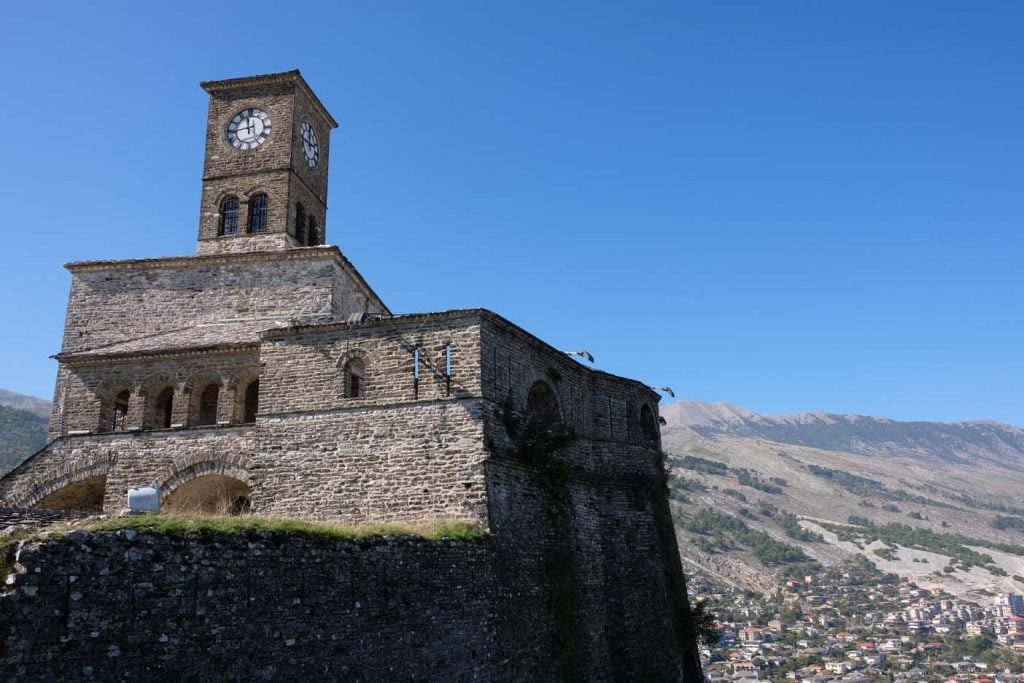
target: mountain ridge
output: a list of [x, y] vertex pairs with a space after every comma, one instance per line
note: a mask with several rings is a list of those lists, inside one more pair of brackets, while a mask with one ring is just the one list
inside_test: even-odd
[[51, 405], [50, 401], [33, 396], [19, 393], [2, 388], [0, 388], [0, 406], [4, 406], [19, 410], [27, 411], [48, 420], [50, 416]]
[[[677, 531], [684, 558], [713, 576], [757, 590], [770, 590], [784, 566], [763, 561], [772, 547], [768, 537], [824, 564], [838, 564], [858, 554], [883, 570], [944, 587], [956, 593], [978, 590], [1021, 592], [1024, 587], [1024, 430], [993, 421], [907, 422], [870, 416], [803, 413], [784, 416], [763, 416], [736, 405], [680, 401], [663, 407], [662, 445], [667, 454]], [[987, 567], [968, 566], [951, 557], [976, 544], [993, 560]], [[859, 528], [862, 542], [846, 542], [852, 533], [833, 530]]]
[[762, 415], [733, 404], [681, 400], [661, 408], [669, 434], [676, 427], [684, 427], [702, 436], [726, 435], [822, 449], [857, 453], [861, 455], [906, 457], [924, 460], [944, 460], [968, 465], [983, 462], [992, 462], [1024, 471], [1024, 429], [992, 420], [967, 420], [954, 422], [904, 421], [866, 415], [825, 413], [799, 413], [780, 415]]

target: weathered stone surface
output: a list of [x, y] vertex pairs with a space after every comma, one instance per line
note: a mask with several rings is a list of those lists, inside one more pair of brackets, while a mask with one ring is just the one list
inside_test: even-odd
[[350, 542], [303, 536], [282, 536], [263, 533], [180, 538], [124, 532], [97, 534], [78, 533], [74, 539], [23, 544], [18, 554], [18, 578], [0, 598], [0, 680], [42, 681], [185, 680], [511, 680], [498, 658], [492, 543], [398, 539]]

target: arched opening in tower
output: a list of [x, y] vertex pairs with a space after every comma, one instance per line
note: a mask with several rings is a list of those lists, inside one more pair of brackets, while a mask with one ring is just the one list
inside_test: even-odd
[[247, 484], [230, 476], [218, 474], [209, 474], [200, 476], [183, 483], [168, 494], [161, 503], [161, 511], [173, 514], [189, 515], [193, 514], [208, 515], [238, 515], [248, 513], [250, 508], [251, 490]]
[[72, 510], [98, 513], [103, 511], [103, 505], [106, 483], [106, 475], [97, 475], [80, 480], [67, 485], [49, 494], [32, 506], [37, 509], [58, 510]]

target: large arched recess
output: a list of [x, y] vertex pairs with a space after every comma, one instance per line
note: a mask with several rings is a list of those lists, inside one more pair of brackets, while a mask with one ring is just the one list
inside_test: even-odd
[[208, 515], [239, 514], [248, 512], [251, 496], [248, 472], [234, 464], [214, 462], [200, 462], [177, 472], [160, 487], [161, 499], [161, 511], [173, 514], [197, 514]]
[[102, 513], [106, 486], [106, 474], [101, 474], [88, 477], [72, 482], [45, 495], [31, 506], [36, 509], [59, 510], [67, 510]]

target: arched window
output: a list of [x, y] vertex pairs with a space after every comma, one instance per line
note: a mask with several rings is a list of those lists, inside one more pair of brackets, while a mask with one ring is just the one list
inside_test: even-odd
[[242, 422], [245, 423], [255, 423], [256, 417], [258, 410], [258, 403], [259, 381], [258, 379], [251, 382], [245, 389]]
[[266, 232], [267, 227], [268, 207], [268, 199], [266, 194], [257, 194], [252, 197], [249, 202], [249, 213], [248, 232], [254, 234], [262, 233]]
[[317, 246], [323, 243], [322, 235], [321, 235], [317, 220], [314, 216], [309, 216], [308, 221], [308, 246]]
[[218, 233], [220, 236], [237, 234], [238, 229], [239, 209], [240, 205], [237, 197], [228, 197], [221, 202], [220, 213], [220, 223]]
[[656, 421], [651, 407], [647, 404], [642, 404], [640, 411], [640, 426], [643, 434], [649, 441], [657, 441], [659, 435]]
[[353, 357], [347, 361], [343, 369], [344, 395], [349, 398], [365, 397], [365, 363], [360, 357]]
[[200, 426], [217, 424], [217, 407], [219, 395], [219, 386], [215, 383], [211, 383], [206, 386], [200, 395], [198, 406], [197, 420], [196, 424]]
[[561, 417], [556, 396], [551, 386], [543, 380], [538, 380], [531, 385], [527, 399], [527, 413], [530, 419], [546, 423], [561, 422]]
[[152, 427], [160, 429], [170, 428], [172, 423], [172, 416], [174, 393], [173, 387], [167, 386], [156, 397], [153, 408]]
[[301, 203], [296, 205], [294, 232], [296, 240], [300, 246], [305, 246], [307, 241], [306, 222], [306, 214], [303, 206]]
[[118, 432], [127, 430], [127, 422], [130, 394], [129, 390], [123, 390], [115, 396], [113, 404], [113, 421], [111, 431]]

